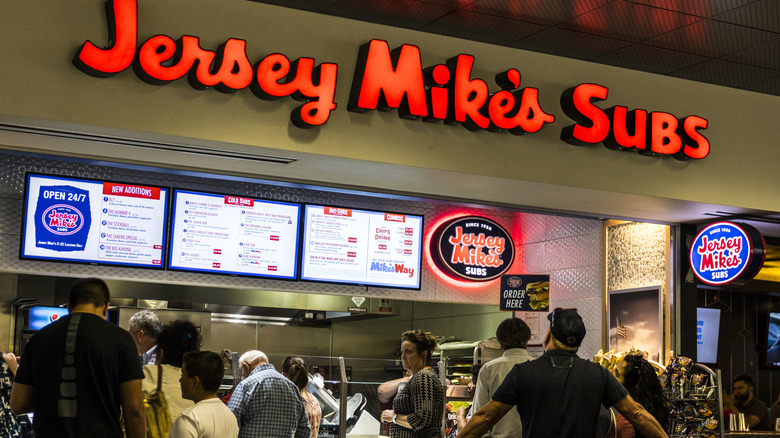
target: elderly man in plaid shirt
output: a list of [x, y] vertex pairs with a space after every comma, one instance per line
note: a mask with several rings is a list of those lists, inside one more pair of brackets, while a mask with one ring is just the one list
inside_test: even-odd
[[310, 428], [303, 400], [297, 387], [288, 379], [276, 371], [262, 352], [257, 351], [260, 358], [259, 365], [253, 370], [249, 376], [239, 383], [230, 399], [228, 406], [237, 418], [239, 427], [239, 438], [310, 438]]

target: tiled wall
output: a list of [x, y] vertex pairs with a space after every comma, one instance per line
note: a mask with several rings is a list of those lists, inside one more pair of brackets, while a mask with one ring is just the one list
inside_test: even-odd
[[[655, 286], [660, 286], [662, 291], [663, 327], [663, 343], [669, 350], [670, 334], [670, 293], [668, 284], [670, 276], [668, 259], [670, 250], [669, 236], [670, 230], [669, 226], [631, 222], [607, 226], [607, 291], [614, 291]], [[643, 348], [640, 344], [636, 348]], [[662, 358], [662, 363], [667, 360]]]

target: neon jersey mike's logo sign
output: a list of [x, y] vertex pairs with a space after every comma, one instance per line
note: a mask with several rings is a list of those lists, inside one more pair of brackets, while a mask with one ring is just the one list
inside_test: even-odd
[[514, 244], [508, 232], [499, 224], [486, 218], [469, 216], [454, 219], [443, 224], [435, 231], [430, 244], [431, 254], [435, 264], [442, 272], [455, 279], [464, 279], [472, 281], [488, 281], [498, 277], [509, 269], [514, 259]]
[[[155, 35], [140, 44], [137, 0], [112, 0], [107, 2], [108, 48], [101, 48], [87, 40], [78, 50], [72, 62], [83, 72], [98, 77], [110, 77], [131, 67], [139, 78], [151, 84], [162, 85], [186, 77], [192, 87], [201, 90], [212, 87], [223, 93], [231, 93], [248, 88], [260, 99], [271, 100], [288, 97], [305, 102], [292, 110], [290, 119], [299, 129], [324, 125], [337, 107], [335, 100], [338, 64], [326, 62], [316, 65], [314, 58], [302, 57], [292, 61], [283, 54], [273, 53], [252, 64], [246, 52], [246, 40], [230, 38], [214, 50], [201, 48], [198, 36], [183, 35], [177, 39], [164, 35]], [[423, 67], [420, 48], [406, 43], [392, 50], [386, 41], [374, 39], [359, 48], [347, 109], [353, 112], [396, 110], [401, 118], [461, 125], [471, 131], [508, 132], [517, 136], [537, 132], [556, 120], [556, 116], [541, 108], [539, 88], [521, 87], [522, 78], [519, 69], [512, 68], [496, 73], [494, 82], [500, 90], [491, 93], [487, 81], [471, 76], [476, 57], [462, 53], [441, 64]], [[700, 133], [708, 127], [708, 120], [694, 115], [680, 118], [668, 112], [633, 109], [618, 104], [603, 110], [593, 103], [607, 99], [608, 89], [601, 85], [585, 83], [564, 91], [560, 100], [562, 111], [576, 123], [562, 129], [560, 139], [572, 145], [602, 144], [609, 149], [634, 152], [652, 156], [671, 156], [680, 160], [703, 159], [710, 153], [710, 142]]]
[[757, 230], [747, 225], [728, 222], [717, 222], [706, 227], [698, 234], [691, 247], [690, 254], [690, 264], [694, 273], [702, 282], [712, 285], [720, 285], [728, 283], [743, 284], [752, 279], [762, 267], [765, 256], [765, 246], [763, 238]]

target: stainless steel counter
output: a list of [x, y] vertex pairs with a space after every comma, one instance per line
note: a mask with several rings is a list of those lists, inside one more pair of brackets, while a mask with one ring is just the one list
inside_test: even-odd
[[727, 431], [724, 435], [727, 437], [740, 438], [754, 438], [752, 437], [761, 438], [780, 438], [780, 432], [768, 431], [759, 431], [731, 432]]

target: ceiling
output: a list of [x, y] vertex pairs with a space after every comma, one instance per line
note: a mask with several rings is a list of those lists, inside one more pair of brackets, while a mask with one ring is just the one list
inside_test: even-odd
[[[780, 0], [249, 0], [334, 16], [533, 51], [767, 94], [780, 96]], [[736, 209], [715, 210], [692, 217], [678, 217], [674, 222], [693, 222], [718, 220], [737, 220], [754, 226], [767, 235], [780, 236], [780, 214], [772, 212], [747, 212]]]
[[364, 21], [549, 54], [773, 95], [780, 95], [780, 1], [776, 0], [372, 0], [252, 0], [260, 2]]

